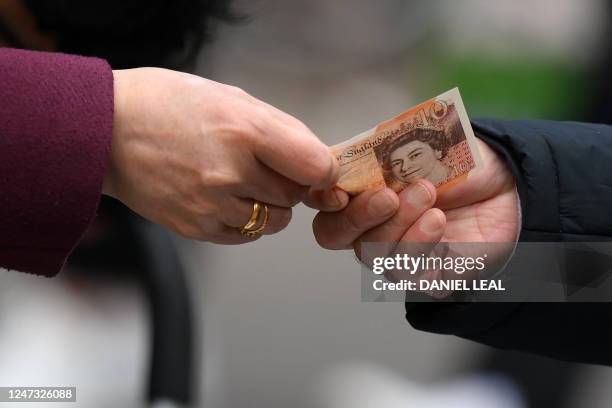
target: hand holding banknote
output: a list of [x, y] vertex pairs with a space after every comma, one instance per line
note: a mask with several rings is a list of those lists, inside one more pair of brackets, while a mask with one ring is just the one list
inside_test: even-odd
[[163, 225], [186, 237], [226, 244], [238, 244], [254, 240], [262, 234], [272, 234], [285, 228], [291, 217], [291, 207], [300, 202], [311, 186], [328, 187], [335, 184], [339, 168], [327, 147], [300, 121], [237, 88], [180, 72], [151, 68], [114, 71], [115, 109], [112, 150], [103, 192], [116, 198], [146, 218]]
[[[449, 109], [449, 100], [438, 112], [457, 112], [456, 116], [446, 123], [444, 117], [432, 121], [430, 116], [417, 107], [375, 129], [360, 136], [333, 148], [341, 164], [341, 174], [337, 189], [330, 191], [311, 191], [307, 203], [325, 210], [318, 213], [313, 222], [314, 234], [319, 244], [326, 249], [353, 249], [365, 264], [370, 262], [361, 255], [361, 243], [368, 242], [434, 244], [438, 242], [515, 242], [518, 228], [518, 202], [514, 178], [504, 161], [482, 141], [474, 137], [460, 100], [455, 99], [452, 104], [456, 109]], [[392, 157], [398, 146], [409, 146], [390, 160], [398, 160], [397, 169], [384, 169], [385, 157]], [[442, 139], [455, 141], [444, 146], [423, 133], [429, 133]], [[410, 154], [417, 156], [413, 162], [424, 156], [429, 159], [416, 164], [410, 163]], [[414, 179], [402, 178], [402, 173], [419, 173]], [[388, 253], [381, 256], [393, 256], [396, 246], [388, 245]], [[445, 171], [434, 171], [439, 164], [450, 168]], [[342, 152], [351, 158], [342, 162]], [[425, 106], [435, 106], [429, 100]], [[355, 155], [361, 163], [355, 165]], [[362, 149], [365, 142], [370, 150]], [[448, 154], [455, 154], [454, 158], [448, 158]], [[427, 177], [434, 172], [435, 178]], [[448, 160], [440, 160], [443, 155]]]

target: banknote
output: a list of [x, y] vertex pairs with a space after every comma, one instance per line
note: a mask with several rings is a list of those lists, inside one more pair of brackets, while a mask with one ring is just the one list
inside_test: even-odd
[[459, 182], [467, 176], [469, 172], [481, 166], [482, 164], [475, 137], [457, 87], [438, 96], [424, 102], [375, 127], [331, 148], [340, 165], [340, 176], [337, 186], [353, 195], [372, 188], [379, 188], [385, 185], [398, 192], [414, 181], [424, 178], [429, 180], [438, 188], [451, 183]]

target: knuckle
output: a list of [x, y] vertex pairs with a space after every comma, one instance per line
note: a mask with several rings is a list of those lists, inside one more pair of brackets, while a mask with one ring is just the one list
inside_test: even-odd
[[225, 85], [227, 91], [235, 95], [240, 96], [245, 96], [249, 95], [245, 90], [238, 86], [232, 85]]
[[258, 135], [264, 137], [269, 134], [268, 130], [270, 126], [274, 119], [270, 111], [267, 107], [260, 105], [255, 105], [250, 107], [251, 113], [249, 117], [249, 125], [251, 125], [247, 127], [251, 133], [251, 135]]
[[183, 223], [178, 226], [174, 228], [177, 233], [184, 238], [192, 240], [197, 240], [204, 241], [207, 239], [207, 235], [202, 229], [198, 228], [193, 225], [185, 223]]
[[302, 131], [312, 134], [312, 132], [308, 126], [298, 119], [293, 116], [289, 116], [292, 118], [294, 125]]
[[356, 233], [361, 232], [362, 228], [360, 224], [359, 219], [353, 212], [349, 211], [343, 211], [338, 214], [340, 221], [340, 230], [352, 233]]
[[219, 211], [216, 210], [214, 205], [212, 205], [208, 202], [203, 202], [199, 205], [195, 202], [191, 205], [184, 208], [185, 214], [184, 218], [174, 223], [172, 229], [184, 238], [202, 241], [210, 241], [213, 236], [219, 232], [220, 228], [220, 223], [218, 219]]
[[211, 201], [210, 197], [205, 196], [200, 192], [196, 197], [188, 203], [184, 203], [183, 208], [183, 212], [189, 219], [189, 223], [195, 225], [201, 225], [208, 228], [210, 223], [215, 221], [217, 219], [218, 215], [217, 205]]
[[235, 146], [233, 147], [242, 146], [251, 146], [253, 139], [260, 133], [259, 129], [250, 122], [242, 122], [234, 125], [232, 129], [230, 129], [228, 133], [229, 142]]
[[200, 187], [199, 191], [209, 191], [212, 189], [222, 189], [236, 187], [242, 185], [242, 178], [237, 174], [231, 170], [218, 168], [219, 169], [207, 169], [200, 172]]
[[297, 118], [293, 118], [295, 122], [295, 126], [297, 127], [298, 131], [305, 135], [304, 136], [319, 142], [323, 147], [324, 145], [320, 140], [307, 125], [298, 119]]
[[284, 117], [290, 126], [292, 126], [297, 131], [305, 134], [309, 137], [315, 137], [309, 127], [300, 120], [293, 116], [288, 114], [283, 114], [285, 115]]
[[267, 137], [270, 133], [268, 130], [270, 127], [270, 114], [265, 108], [257, 106], [243, 106], [237, 109], [245, 114], [240, 118], [229, 118], [226, 122], [226, 134], [228, 138], [228, 142], [237, 145], [251, 145], [256, 140]]
[[308, 191], [307, 187], [297, 185], [295, 186], [287, 187], [279, 190], [278, 194], [277, 196], [280, 202], [279, 205], [285, 207], [292, 207], [303, 201], [306, 196]]

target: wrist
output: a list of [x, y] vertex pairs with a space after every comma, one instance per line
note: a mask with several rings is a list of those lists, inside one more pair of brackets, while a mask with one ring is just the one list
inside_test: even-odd
[[113, 123], [111, 144], [111, 148], [102, 187], [102, 194], [116, 198], [115, 180], [117, 172], [116, 165], [116, 158], [121, 145], [120, 140], [124, 137], [125, 129], [126, 101], [125, 71], [119, 70], [113, 70], [113, 87], [114, 91], [113, 98], [114, 103], [113, 112]]
[[113, 188], [112, 177], [111, 175], [110, 162], [108, 166], [107, 164], [107, 170], [103, 181], [101, 193], [107, 196], [114, 197]]

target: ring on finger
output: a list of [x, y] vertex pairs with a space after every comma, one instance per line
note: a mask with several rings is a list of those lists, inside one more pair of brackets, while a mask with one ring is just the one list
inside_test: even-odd
[[[253, 210], [250, 218], [246, 224], [240, 229], [241, 234], [248, 237], [252, 237], [261, 234], [266, 227], [268, 223], [269, 217], [269, 210], [267, 205], [261, 203], [254, 199], [253, 206]], [[261, 213], [263, 207], [263, 218], [260, 224], [258, 225], [260, 218], [262, 218]]]

